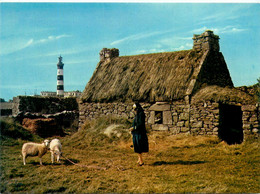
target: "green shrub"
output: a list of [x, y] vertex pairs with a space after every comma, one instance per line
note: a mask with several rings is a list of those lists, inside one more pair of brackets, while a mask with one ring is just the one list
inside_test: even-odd
[[[16, 144], [19, 143], [15, 140], [19, 139], [31, 141], [40, 139], [39, 138], [39, 137], [30, 133], [29, 131], [23, 128], [20, 124], [16, 122], [11, 118], [0, 119], [0, 137], [1, 145], [14, 144], [12, 143]], [[16, 141], [13, 141], [14, 140]]]

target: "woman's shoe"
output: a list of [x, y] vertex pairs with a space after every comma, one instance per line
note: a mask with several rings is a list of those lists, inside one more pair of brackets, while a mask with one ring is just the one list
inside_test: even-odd
[[140, 164], [140, 163], [137, 165], [142, 166], [144, 165], [144, 163]]

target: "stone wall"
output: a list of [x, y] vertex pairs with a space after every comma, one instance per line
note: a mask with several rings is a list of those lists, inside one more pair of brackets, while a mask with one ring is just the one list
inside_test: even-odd
[[8, 116], [12, 115], [13, 102], [0, 102], [0, 116]]
[[[134, 104], [118, 103], [83, 103], [79, 104], [79, 128], [83, 125], [86, 120], [89, 120], [104, 116], [115, 116], [124, 118], [129, 119], [133, 119], [134, 117], [134, 112], [132, 106]], [[141, 104], [145, 111], [146, 117], [147, 120], [148, 111], [147, 110], [150, 106], [150, 104]]]
[[171, 105], [171, 109], [173, 121], [173, 125], [169, 127], [169, 130], [173, 132], [173, 134], [184, 133], [190, 133], [189, 118], [190, 120], [190, 105], [186, 105], [185, 103], [175, 103]]
[[29, 112], [29, 113], [48, 114], [53, 114], [64, 111], [71, 111], [78, 110], [78, 105], [76, 100], [77, 99], [72, 97], [70, 98], [48, 97], [44, 97], [26, 96], [19, 96], [13, 98], [13, 116], [15, 116], [19, 114]]
[[13, 117], [22, 124], [26, 128], [31, 131], [37, 133], [42, 136], [46, 137], [54, 135], [63, 135], [67, 130], [72, 131], [78, 131], [78, 122], [79, 116], [77, 99], [74, 97], [67, 98], [51, 97], [46, 97], [24, 96], [13, 97]]
[[[218, 135], [220, 116], [219, 103], [207, 101], [209, 102], [194, 104], [186, 104], [182, 101], [174, 102], [170, 104], [160, 102], [152, 105], [153, 104], [145, 103], [147, 104], [141, 103], [141, 104], [145, 111], [146, 117], [146, 121], [148, 129], [163, 131], [168, 131], [173, 134], [185, 133], [199, 135]], [[123, 117], [129, 119], [134, 119], [134, 113], [132, 109], [132, 104], [118, 103], [81, 103], [79, 106], [79, 127], [81, 127], [86, 120], [94, 119], [98, 117], [107, 116], [109, 115], [114, 116]], [[258, 106], [254, 105], [245, 105], [241, 107], [243, 116], [242, 119], [243, 127], [245, 136], [251, 134], [259, 134], [259, 110]], [[161, 112], [162, 119], [161, 123], [156, 123], [157, 117], [155, 115]], [[232, 102], [231, 105], [235, 105]]]
[[257, 105], [246, 105], [242, 106], [242, 113], [243, 111], [242, 117], [244, 133], [245, 135], [252, 134], [259, 134], [260, 122], [259, 106]]
[[[187, 105], [182, 101], [178, 102], [174, 102], [171, 104], [164, 103], [160, 102], [158, 102], [153, 105], [148, 109], [150, 111], [147, 113], [148, 117], [148, 125], [150, 125], [152, 130], [166, 131], [170, 131], [174, 134], [183, 133], [189, 133], [190, 129], [189, 123], [190, 113], [189, 115], [190, 109], [190, 105]], [[161, 112], [162, 119], [162, 123], [156, 123], [157, 118], [156, 114], [160, 113]]]
[[214, 135], [218, 135], [219, 117], [219, 103], [211, 102], [207, 101], [209, 102], [195, 104], [191, 105], [190, 118], [190, 124], [191, 132], [192, 134], [196, 134], [203, 135], [201, 134]]
[[[168, 130], [174, 134], [183, 133], [195, 134], [200, 135], [217, 135], [218, 130], [219, 114], [219, 109], [218, 103], [210, 103], [212, 102], [205, 103], [188, 105], [183, 102], [175, 102], [170, 105], [170, 112], [171, 118], [168, 118], [168, 111], [166, 110], [163, 111], [163, 119], [166, 115], [166, 121], [163, 121], [163, 124], [151, 124], [151, 128], [155, 130]], [[151, 111], [148, 122], [152, 123], [153, 118], [153, 114]]]

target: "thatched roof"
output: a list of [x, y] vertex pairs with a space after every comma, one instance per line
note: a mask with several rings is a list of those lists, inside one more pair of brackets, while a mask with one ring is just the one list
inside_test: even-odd
[[131, 101], [136, 100], [146, 102], [166, 101], [168, 102], [183, 99], [187, 96], [186, 100], [192, 96], [201, 88], [208, 85], [217, 85], [223, 87], [228, 86], [233, 87], [233, 85], [228, 69], [223, 56], [219, 49], [218, 36], [214, 35], [213, 31], [206, 31], [200, 35], [193, 38], [194, 45], [192, 50], [139, 55], [133, 56], [127, 56], [119, 57], [119, 50], [114, 48], [110, 49], [105, 48], [100, 51], [100, 60], [94, 73], [87, 85], [80, 99], [84, 102], [94, 102]]
[[117, 57], [99, 62], [95, 71], [84, 91], [81, 99], [86, 102], [98, 102], [127, 101], [137, 100], [145, 102], [168, 101], [173, 101], [183, 99], [187, 95], [191, 96], [204, 85], [233, 86], [223, 55], [219, 52], [197, 52], [193, 50], [188, 50], [184, 51], [171, 52]]
[[217, 86], [207, 86], [207, 87], [200, 89], [192, 98], [191, 103], [196, 103], [200, 102], [211, 101], [225, 103], [233, 102], [237, 103], [246, 104], [253, 104], [257, 102], [257, 99], [253, 96], [246, 93], [238, 89], [234, 88], [225, 87], [225, 88]]
[[184, 97], [187, 89], [195, 71], [199, 66], [203, 53], [198, 53], [192, 50], [188, 50], [186, 51], [170, 52], [164, 53], [148, 54], [132, 56], [126, 56], [114, 58], [109, 61], [99, 62], [95, 71], [84, 91], [82, 97], [83, 101], [96, 101], [100, 102], [109, 101], [121, 101], [134, 100], [154, 102], [155, 101], [170, 101], [175, 99], [179, 99]]

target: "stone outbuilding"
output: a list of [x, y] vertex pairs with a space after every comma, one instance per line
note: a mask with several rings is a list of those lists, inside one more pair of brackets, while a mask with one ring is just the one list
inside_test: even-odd
[[180, 51], [138, 55], [132, 56], [119, 56], [119, 50], [114, 48], [110, 49], [105, 48], [100, 51], [100, 61], [97, 66], [81, 97], [79, 107], [80, 114], [79, 121], [80, 127], [86, 120], [108, 115], [118, 116], [132, 119], [134, 115], [132, 109], [133, 102], [136, 101], [140, 102], [144, 109], [146, 114], [147, 124], [152, 130], [159, 130], [168, 131], [175, 134], [181, 133], [200, 134], [217, 135], [229, 143], [241, 143], [246, 135], [251, 134], [259, 134], [259, 108], [257, 99], [253, 96], [234, 88], [227, 65], [222, 54], [219, 50], [219, 36], [215, 35], [212, 31], [208, 30], [200, 35], [193, 35], [194, 44], [193, 49]]

